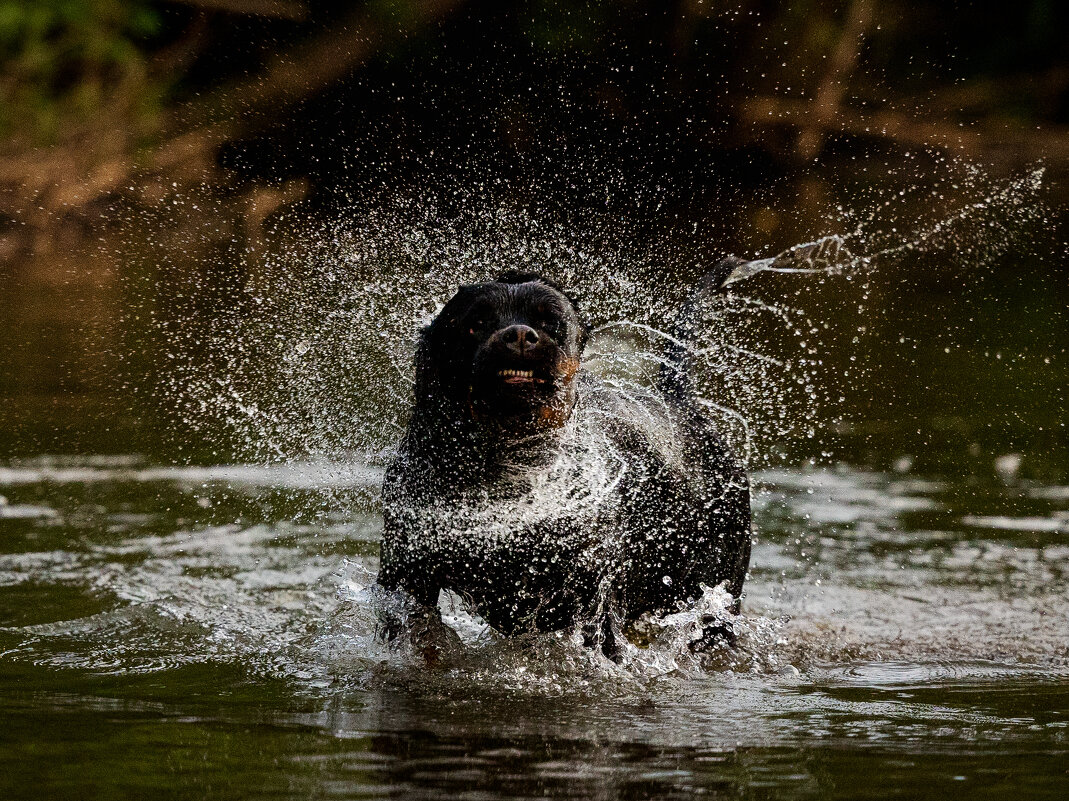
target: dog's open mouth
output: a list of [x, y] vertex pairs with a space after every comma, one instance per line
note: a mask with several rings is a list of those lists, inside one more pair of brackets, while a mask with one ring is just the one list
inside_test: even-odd
[[545, 379], [535, 376], [533, 370], [502, 369], [497, 372], [497, 376], [503, 379], [506, 384], [545, 384]]

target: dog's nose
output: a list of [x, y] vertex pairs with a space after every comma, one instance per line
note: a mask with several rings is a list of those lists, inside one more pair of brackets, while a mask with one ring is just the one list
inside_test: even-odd
[[511, 351], [521, 354], [539, 342], [539, 333], [527, 325], [517, 324], [504, 329], [501, 333], [501, 339]]

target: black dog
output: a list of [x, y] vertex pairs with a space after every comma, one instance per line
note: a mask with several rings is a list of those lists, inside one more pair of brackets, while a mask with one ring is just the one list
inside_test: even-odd
[[[701, 586], [725, 583], [737, 607], [750, 557], [750, 505], [747, 473], [693, 402], [685, 337], [694, 321], [696, 298], [685, 311], [654, 390], [642, 405], [579, 368], [587, 333], [571, 299], [552, 283], [535, 275], [511, 273], [491, 282], [462, 287], [423, 332], [417, 351], [414, 408], [399, 454], [386, 473], [383, 492], [385, 523], [379, 583], [388, 590], [403, 589], [428, 608], [435, 607], [441, 588], [460, 593], [495, 629], [508, 634], [555, 631], [580, 624], [609, 654], [613, 647], [609, 619], [632, 620], [646, 612], [676, 611], [680, 602], [701, 596]], [[725, 261], [705, 280], [703, 290], [717, 289], [737, 262]]]

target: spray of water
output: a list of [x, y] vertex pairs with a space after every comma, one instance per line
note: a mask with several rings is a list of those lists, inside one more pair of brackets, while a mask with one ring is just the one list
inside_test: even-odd
[[[403, 431], [411, 390], [411, 361], [416, 334], [459, 285], [485, 279], [508, 268], [540, 271], [568, 288], [593, 330], [584, 367], [600, 376], [606, 397], [570, 425], [558, 465], [527, 492], [538, 502], [517, 507], [513, 499], [470, 507], [471, 518], [457, 517], [457, 547], [499, 547], [519, 516], [586, 514], [594, 521], [626, 464], [599, 433], [599, 415], [628, 415], [666, 454], [673, 451], [673, 425], [664, 403], [651, 386], [676, 316], [690, 289], [654, 253], [609, 244], [596, 226], [576, 227], [550, 222], [508, 203], [470, 204], [465, 212], [448, 215], [426, 198], [385, 203], [368, 213], [305, 232], [251, 268], [230, 313], [215, 315], [206, 327], [161, 318], [171, 349], [162, 390], [184, 425], [209, 437], [225, 437], [245, 459], [313, 461], [335, 465], [381, 463]], [[955, 263], [974, 267], [1002, 254], [1042, 211], [1037, 201], [1042, 169], [998, 185], [972, 172], [972, 198], [948, 212], [932, 193], [932, 221], [917, 219], [906, 229], [888, 223], [906, 202], [901, 195], [841, 215], [842, 231], [741, 266], [727, 281], [727, 290], [703, 298], [700, 335], [687, 345], [695, 359], [699, 401], [753, 468], [767, 463], [772, 444], [789, 436], [813, 436], [820, 420], [834, 419], [835, 401], [821, 356], [827, 325], [787, 303], [768, 301], [748, 289], [764, 280], [841, 281], [859, 284], [862, 298], [873, 271], [907, 258], [952, 252]], [[737, 621], [739, 648], [697, 656], [687, 647], [700, 633], [703, 619], [727, 614], [723, 590], [711, 588], [693, 604], [665, 617], [644, 619], [629, 634], [621, 665], [607, 665], [599, 655], [575, 649], [575, 632], [543, 637], [544, 666], [593, 659], [598, 669], [649, 676], [716, 665], [753, 670], [778, 670], [779, 623], [756, 617]], [[388, 658], [375, 640], [368, 577], [342, 576], [342, 605], [318, 643], [332, 654], [359, 652]], [[491, 648], [499, 661], [514, 648], [466, 613], [457, 613], [447, 633], [428, 632], [430, 647], [441, 659], [464, 659], [460, 652]], [[336, 493], [332, 502], [375, 509], [378, 497], [363, 484], [358, 491]], [[506, 670], [507, 681], [519, 681], [520, 672]]]

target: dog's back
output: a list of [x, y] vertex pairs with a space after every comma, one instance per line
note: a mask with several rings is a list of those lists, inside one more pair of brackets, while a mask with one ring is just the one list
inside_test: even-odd
[[734, 599], [736, 613], [750, 559], [750, 496], [746, 471], [708, 421], [692, 409], [676, 406], [670, 414], [674, 445], [670, 453], [654, 446], [639, 433], [628, 436], [633, 466], [628, 479], [622, 484], [622, 534], [626, 543], [618, 583], [621, 607], [629, 619], [648, 611], [674, 611], [680, 601], [701, 597], [703, 584], [711, 587], [723, 583]]

